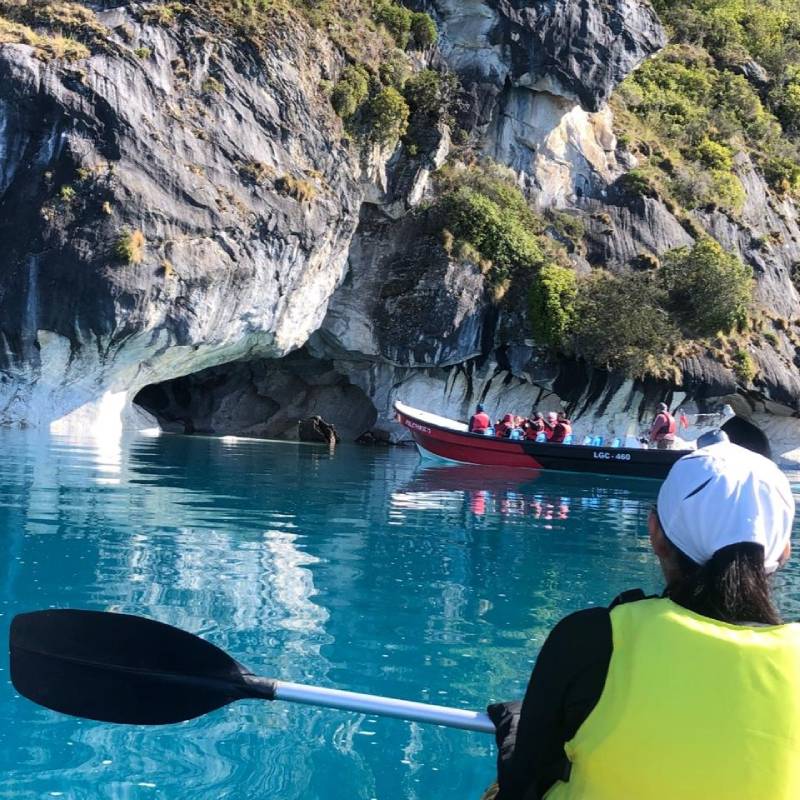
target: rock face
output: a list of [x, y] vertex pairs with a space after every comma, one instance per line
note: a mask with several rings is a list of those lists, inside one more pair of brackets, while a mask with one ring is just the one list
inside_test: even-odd
[[667, 39], [652, 7], [638, 0], [616, 0], [607, 4], [588, 0], [514, 0], [433, 0], [419, 5], [433, 14], [441, 29], [441, 51], [448, 64], [459, 73], [471, 97], [469, 126], [481, 132], [487, 154], [516, 170], [531, 189], [533, 198], [540, 207], [565, 206], [577, 198], [600, 190], [621, 172], [614, 157], [616, 144], [606, 103], [617, 84], [645, 59], [663, 47]]
[[[110, 49], [77, 66], [41, 62], [23, 45], [0, 46], [0, 243], [5, 265], [0, 296], [0, 423], [47, 424], [77, 415], [94, 422], [106, 406], [113, 423], [138, 388], [247, 355], [276, 357], [301, 346], [321, 323], [334, 288], [342, 279], [363, 193], [360, 164], [341, 139], [341, 129], [319, 87], [320, 79], [338, 66], [333, 51], [319, 50], [300, 28], [263, 55], [212, 36], [192, 23], [169, 29], [139, 23], [132, 15], [114, 11], [100, 17], [109, 27]], [[126, 259], [116, 252], [137, 231], [142, 245]], [[149, 58], [137, 58], [131, 48], [149, 49]]]
[[665, 33], [652, 7], [638, 0], [613, 0], [605, 4], [587, 0], [431, 0], [423, 5], [438, 21], [443, 41], [442, 53], [454, 69], [475, 85], [500, 92], [508, 84], [572, 99], [591, 112], [600, 110], [618, 83], [646, 58], [666, 44]]
[[[78, 64], [38, 61], [26, 45], [0, 45], [0, 246], [5, 262], [0, 284], [0, 424], [100, 431], [115, 430], [145, 411], [170, 430], [297, 438], [297, 420], [320, 414], [348, 441], [369, 430], [396, 440], [404, 434], [391, 420], [394, 399], [464, 418], [478, 398], [494, 413], [565, 407], [576, 422], [576, 430], [632, 435], [660, 399], [700, 411], [724, 401], [767, 429], [778, 454], [798, 435], [800, 380], [794, 345], [778, 331], [779, 347], [755, 353], [762, 374], [755, 386], [742, 387], [728, 366], [687, 354], [680, 388], [665, 382], [634, 383], [568, 361], [554, 362], [527, 340], [518, 297], [498, 305], [479, 264], [452, 257], [424, 202], [430, 195], [430, 175], [446, 160], [452, 142], [445, 126], [428, 132], [422, 152], [361, 152], [347, 139], [320, 84], [337, 78], [344, 59], [327, 39], [301, 24], [281, 32], [260, 50], [225, 37], [212, 21], [194, 19], [166, 27], [144, 22], [136, 5], [98, 12], [109, 45]], [[634, 0], [421, 0], [412, 4], [433, 14], [440, 31], [439, 48], [427, 57], [456, 71], [464, 88], [459, 122], [476, 150], [514, 169], [520, 185], [540, 209], [571, 209], [586, 225], [585, 251], [572, 253], [576, 268], [627, 269], [631, 260], [691, 243], [703, 227], [752, 265], [757, 275], [757, 299], [788, 320], [800, 315], [790, 272], [800, 260], [800, 229], [796, 207], [772, 197], [745, 156], [736, 165], [749, 197], [739, 220], [717, 212], [698, 212], [690, 226], [657, 199], [630, 197], [618, 179], [635, 164], [615, 140], [607, 100], [620, 80], [666, 42], [650, 4]]]

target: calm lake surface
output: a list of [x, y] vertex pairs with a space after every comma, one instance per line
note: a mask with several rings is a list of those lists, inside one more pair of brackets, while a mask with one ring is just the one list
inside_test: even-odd
[[[49, 607], [75, 607], [143, 614], [202, 635], [260, 674], [296, 681], [469, 708], [522, 696], [537, 651], [550, 627], [565, 613], [593, 604], [604, 604], [627, 587], [660, 591], [659, 572], [647, 544], [646, 519], [659, 483], [556, 474], [491, 475], [468, 468], [422, 468], [414, 450], [340, 447], [334, 455], [316, 446], [164, 436], [102, 446], [19, 433], [1, 433], [0, 444], [0, 631], [5, 651], [10, 620], [15, 613]], [[242, 702], [182, 725], [159, 728], [112, 726], [63, 717], [15, 696], [5, 656], [0, 662], [0, 795], [4, 798], [219, 799], [223, 798], [476, 800], [494, 775], [494, 748], [489, 736], [289, 704]], [[796, 563], [778, 578], [785, 613], [800, 618], [800, 569]]]

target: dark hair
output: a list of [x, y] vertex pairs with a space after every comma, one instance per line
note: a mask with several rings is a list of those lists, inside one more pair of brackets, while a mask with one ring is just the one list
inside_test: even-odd
[[676, 556], [681, 577], [667, 588], [667, 595], [675, 602], [691, 611], [715, 619], [732, 624], [755, 623], [771, 625], [782, 624], [782, 619], [772, 600], [768, 577], [764, 568], [764, 548], [760, 544], [747, 542], [730, 545], [718, 550], [706, 565], [700, 566], [670, 542]]

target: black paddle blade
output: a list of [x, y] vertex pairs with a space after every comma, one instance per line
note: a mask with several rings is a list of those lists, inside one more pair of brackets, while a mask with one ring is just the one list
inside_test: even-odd
[[32, 701], [59, 712], [105, 722], [153, 725], [175, 723], [195, 718], [246, 696], [271, 699], [272, 683], [251, 677], [245, 668], [217, 647], [194, 635], [164, 623], [124, 614], [70, 610], [46, 610], [16, 616], [11, 624], [10, 643], [11, 680], [17, 691]]

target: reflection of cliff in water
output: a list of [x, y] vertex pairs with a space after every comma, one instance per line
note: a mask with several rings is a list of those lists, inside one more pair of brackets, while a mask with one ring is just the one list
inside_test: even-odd
[[[70, 441], [22, 434], [3, 433], [4, 459], [0, 469], [0, 549], [3, 562], [0, 584], [5, 614], [0, 622], [2, 634], [14, 612], [58, 605], [124, 611], [148, 616], [200, 633], [261, 673], [303, 678], [297, 663], [310, 663], [319, 676], [329, 667], [320, 651], [330, 640], [325, 630], [329, 611], [315, 599], [318, 593], [311, 568], [319, 559], [302, 549], [291, 509], [277, 509], [258, 479], [258, 455], [242, 457], [209, 440], [188, 447], [176, 438], [137, 439], [125, 445]], [[313, 793], [314, 755], [297, 751], [295, 738], [314, 737], [314, 716], [285, 705], [244, 704], [183, 725], [157, 730], [83, 723], [68, 717], [46, 713], [10, 695], [0, 702], [0, 718], [31, 727], [34, 741], [69, 742], [75, 757], [67, 767], [39, 743], [35, 769], [26, 769], [27, 756], [9, 748], [0, 760], [0, 795], [31, 792], [41, 779], [81, 797], [129, 796], [138, 786], [161, 789], [164, 781], [221, 797], [232, 780], [260, 794], [271, 773], [260, 768], [264, 747], [292, 785]], [[104, 757], [105, 772], [125, 775], [98, 790], [98, 764]], [[216, 744], [226, 739], [236, 742], [236, 753], [222, 758]], [[254, 774], [250, 782], [236, 776], [249, 756]], [[287, 448], [280, 465], [291, 470], [293, 448]], [[150, 760], [156, 738], [160, 743], [158, 767]]]

